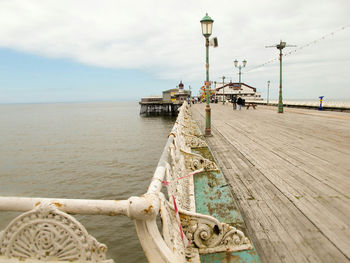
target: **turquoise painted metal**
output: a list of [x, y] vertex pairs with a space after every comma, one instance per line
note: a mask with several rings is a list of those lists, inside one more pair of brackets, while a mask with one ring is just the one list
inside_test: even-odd
[[[219, 220], [240, 229], [251, 240], [247, 232], [245, 224], [225, 178], [220, 171], [211, 171], [209, 172], [203, 172], [199, 173], [194, 176], [194, 185], [196, 208], [196, 212], [213, 216]], [[202, 263], [222, 263], [226, 262], [237, 263], [259, 263], [261, 262], [257, 253], [253, 245], [253, 249], [247, 251], [233, 252], [225, 252], [201, 255], [200, 258]], [[193, 148], [192, 152], [199, 154], [212, 161], [215, 161], [208, 147], [202, 148]]]
[[240, 229], [245, 228], [243, 220], [233, 199], [228, 185], [222, 174], [219, 172], [203, 172], [196, 175], [195, 178], [195, 192], [196, 208], [198, 213], [200, 213], [214, 216], [217, 219], [222, 222], [228, 223]]
[[250, 251], [245, 251], [229, 253], [217, 253], [204, 255], [200, 256], [201, 263], [247, 263], [245, 262], [254, 263], [259, 263], [261, 262], [257, 255], [257, 254], [255, 250], [248, 250]]

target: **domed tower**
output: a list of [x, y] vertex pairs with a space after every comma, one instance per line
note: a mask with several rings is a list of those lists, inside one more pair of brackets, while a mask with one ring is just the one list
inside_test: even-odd
[[182, 82], [181, 80], [178, 86], [179, 88], [179, 93], [184, 93], [184, 86]]

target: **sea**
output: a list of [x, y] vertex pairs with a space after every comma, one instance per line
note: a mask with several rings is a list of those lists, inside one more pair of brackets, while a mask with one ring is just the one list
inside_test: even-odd
[[[165, 116], [144, 116], [139, 114], [140, 108], [137, 102], [91, 102], [85, 103], [23, 104], [16, 104], [0, 105], [0, 196], [9, 196], [63, 198], [94, 199], [127, 199], [131, 196], [140, 196], [146, 192], [172, 127], [175, 121], [175, 117]], [[90, 234], [100, 242], [108, 246], [107, 257], [112, 259], [116, 262], [138, 263], [147, 261], [138, 240], [133, 221], [124, 216], [74, 215], [82, 223]], [[11, 220], [21, 213], [0, 211], [0, 231], [4, 229]]]

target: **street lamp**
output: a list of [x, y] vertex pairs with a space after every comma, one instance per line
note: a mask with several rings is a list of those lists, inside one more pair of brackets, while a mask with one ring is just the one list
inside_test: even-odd
[[270, 84], [270, 80], [267, 81], [268, 86], [267, 99], [267, 107], [269, 104], [269, 90]]
[[237, 58], [234, 62], [234, 66], [239, 69], [239, 88], [241, 85], [241, 70], [242, 66], [244, 68], [246, 66], [247, 62], [248, 61], [244, 60], [242, 61], [242, 65], [238, 65], [238, 61]]
[[225, 98], [224, 87], [225, 89], [224, 84], [225, 76], [221, 77], [223, 78], [223, 105], [225, 105]]
[[209, 38], [212, 33], [212, 28], [214, 20], [213, 20], [209, 17], [207, 13], [206, 14], [200, 22], [201, 24], [202, 29], [202, 33], [205, 38], [206, 54], [206, 80], [205, 84], [206, 88], [206, 110], [205, 108], [206, 114], [206, 121], [205, 136], [211, 136], [211, 111], [209, 103], [209, 94], [210, 90], [209, 75]]
[[277, 49], [281, 50], [280, 51], [279, 59], [280, 61], [280, 80], [279, 95], [278, 112], [279, 113], [283, 113], [283, 109], [282, 92], [282, 55], [282, 49], [286, 47], [286, 42], [284, 42], [280, 41], [280, 44], [276, 45]]
[[280, 79], [279, 94], [278, 111], [278, 113], [283, 113], [283, 109], [282, 94], [282, 55], [282, 49], [284, 49], [286, 47], [297, 47], [294, 45], [286, 45], [286, 42], [282, 42], [282, 40], [281, 39], [280, 43], [273, 46], [265, 46], [268, 47], [275, 47], [280, 50], [279, 58], [280, 62]]

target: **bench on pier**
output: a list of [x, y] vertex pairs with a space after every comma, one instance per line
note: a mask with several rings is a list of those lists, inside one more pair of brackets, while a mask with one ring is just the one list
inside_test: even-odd
[[254, 110], [255, 108], [256, 110], [257, 104], [253, 103], [247, 103], [245, 104], [246, 106], [247, 111], [251, 105], [252, 106]]

